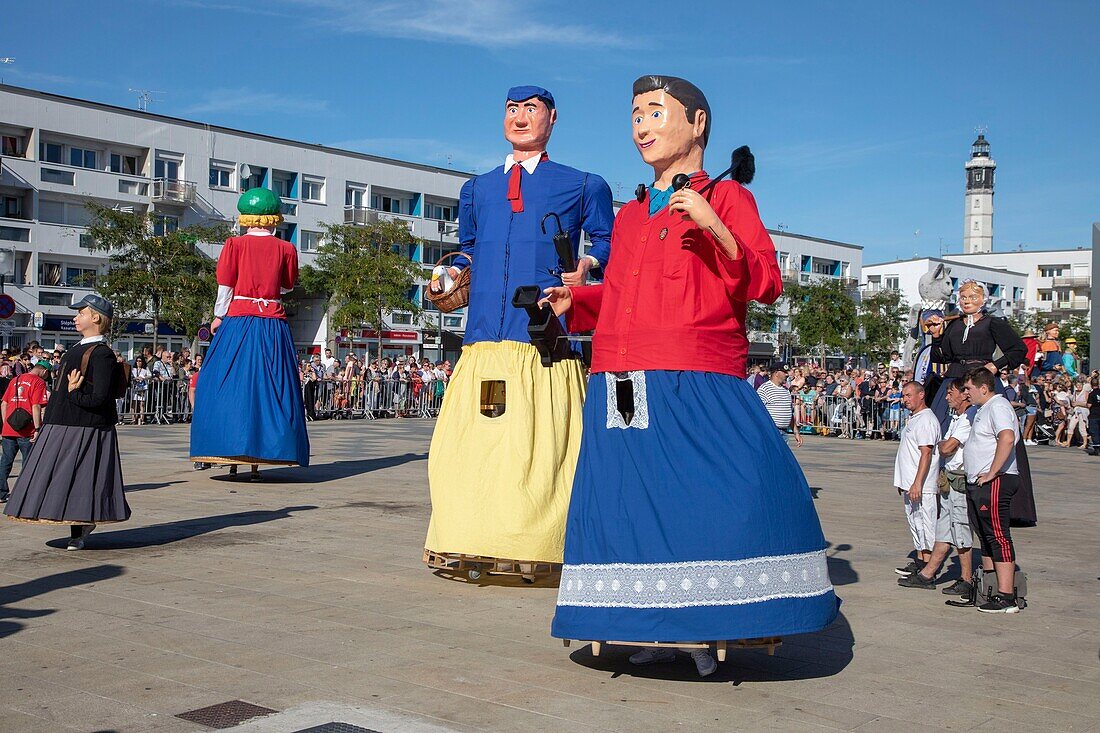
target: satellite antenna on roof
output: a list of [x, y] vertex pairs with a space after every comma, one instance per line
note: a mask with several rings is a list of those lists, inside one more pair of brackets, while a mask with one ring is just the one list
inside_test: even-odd
[[136, 92], [138, 100], [138, 109], [147, 113], [150, 102], [163, 101], [155, 98], [154, 95], [160, 95], [165, 94], [165, 92], [154, 90], [129, 88], [129, 92]]
[[[0, 57], [0, 64], [6, 65], [9, 64], [14, 64], [16, 60], [14, 57]], [[3, 77], [0, 77], [0, 83], [3, 83]]]

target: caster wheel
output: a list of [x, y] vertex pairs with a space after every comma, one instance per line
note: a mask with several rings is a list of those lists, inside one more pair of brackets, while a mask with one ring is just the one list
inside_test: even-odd
[[479, 580], [482, 575], [481, 569], [472, 569], [468, 571], [467, 575], [470, 580], [475, 581]]
[[535, 577], [532, 575], [523, 575], [522, 578], [523, 582], [527, 584], [535, 584]]
[[231, 465], [229, 469], [229, 476], [233, 476], [237, 475], [237, 466], [235, 465]]

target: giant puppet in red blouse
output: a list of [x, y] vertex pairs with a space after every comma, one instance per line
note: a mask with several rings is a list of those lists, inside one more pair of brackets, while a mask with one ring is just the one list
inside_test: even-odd
[[[644, 161], [653, 167], [654, 183], [621, 209], [613, 227], [611, 252], [602, 286], [547, 288], [546, 299], [574, 332], [594, 328], [592, 373], [584, 407], [583, 436], [567, 521], [564, 563], [552, 634], [567, 639], [645, 643], [746, 639], [816, 631], [833, 622], [838, 606], [828, 574], [824, 539], [805, 477], [758, 396], [744, 380], [747, 359], [746, 312], [748, 301], [774, 302], [783, 291], [775, 251], [751, 194], [738, 181], [711, 183], [703, 168], [703, 151], [710, 133], [711, 109], [700, 89], [682, 79], [647, 75], [635, 81], [632, 104], [633, 140]], [[630, 657], [638, 665], [672, 659], [669, 650], [647, 649]], [[704, 649], [692, 653], [701, 676], [712, 673], [717, 665]]]

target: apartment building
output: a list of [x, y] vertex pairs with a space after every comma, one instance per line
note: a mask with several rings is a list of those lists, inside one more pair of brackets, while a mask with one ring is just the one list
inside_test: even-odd
[[[91, 288], [105, 267], [105, 257], [86, 248], [87, 199], [121, 209], [151, 213], [158, 232], [202, 222], [234, 220], [239, 192], [258, 186], [269, 187], [281, 195], [285, 220], [277, 234], [298, 247], [302, 264], [310, 264], [323, 240], [323, 223], [367, 224], [384, 218], [401, 222], [427, 243], [409, 247], [409, 257], [425, 265], [425, 277], [442, 253], [456, 248], [458, 192], [470, 174], [139, 111], [0, 84], [0, 269], [5, 291], [16, 299], [17, 313], [0, 330], [8, 344], [19, 346], [35, 338], [48, 347], [72, 345], [78, 341], [67, 305]], [[465, 322], [464, 313], [440, 314], [424, 297], [426, 278], [409, 295], [428, 310], [419, 323], [407, 312], [390, 313], [382, 333], [385, 353], [440, 357], [444, 343], [449, 356], [457, 352]], [[303, 351], [324, 343], [329, 330], [320, 302], [299, 298], [299, 307], [290, 320], [297, 347]], [[132, 354], [152, 342], [151, 323], [132, 323], [115, 347]], [[342, 345], [361, 349], [378, 337], [375, 332], [355, 329], [337, 334]], [[185, 336], [162, 324], [159, 341], [174, 349], [184, 346]], [[220, 242], [204, 246], [211, 258], [219, 256]]]
[[980, 265], [938, 258], [924, 257], [869, 264], [863, 268], [862, 292], [866, 294], [887, 290], [899, 291], [909, 306], [918, 305], [922, 300], [918, 287], [920, 278], [942, 266], [946, 268], [953, 287], [956, 291], [959, 284], [967, 280], [974, 280], [983, 284], [988, 294], [987, 306], [995, 312], [1008, 316], [1023, 309], [1028, 279], [1026, 274]]

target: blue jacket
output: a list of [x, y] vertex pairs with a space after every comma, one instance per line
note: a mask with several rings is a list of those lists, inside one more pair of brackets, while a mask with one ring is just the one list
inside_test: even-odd
[[[550, 211], [559, 215], [562, 227], [570, 236], [576, 258], [582, 229], [588, 233], [593, 243], [590, 253], [605, 267], [610, 251], [610, 238], [613, 219], [611, 189], [601, 177], [543, 159], [531, 175], [522, 169], [521, 188], [524, 210], [514, 214], [507, 198], [508, 174], [500, 167], [467, 181], [461, 189], [459, 205], [459, 237], [462, 251], [473, 256], [473, 267], [464, 344], [508, 340], [528, 343], [526, 313], [510, 305], [515, 289], [522, 285], [537, 285], [540, 289], [561, 284], [559, 259], [552, 241], [558, 225], [553, 217], [546, 220], [546, 235], [539, 225]], [[461, 267], [465, 258], [456, 258]]]

